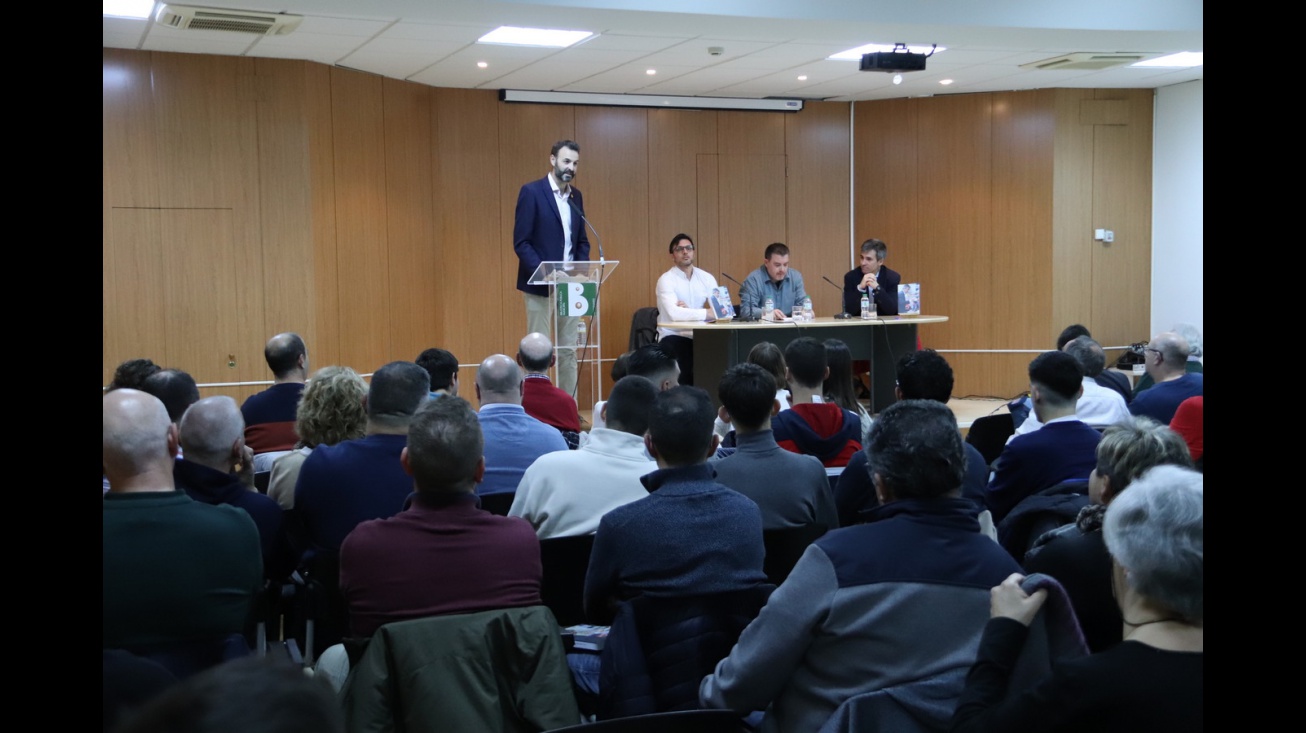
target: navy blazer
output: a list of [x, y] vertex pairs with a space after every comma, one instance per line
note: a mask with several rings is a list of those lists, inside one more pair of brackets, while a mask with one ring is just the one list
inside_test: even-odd
[[[534, 295], [548, 296], [548, 286], [533, 286], [527, 284], [530, 276], [543, 261], [562, 261], [564, 255], [565, 239], [560, 216], [553, 192], [547, 177], [526, 183], [521, 187], [516, 207], [513, 238], [515, 251], [519, 259], [517, 290]], [[584, 211], [582, 194], [576, 187], [571, 186], [571, 199], [574, 205], [571, 220], [573, 249], [571, 261], [584, 261], [589, 259], [589, 245], [584, 223], [576, 210]]]
[[[898, 314], [898, 299], [897, 288], [901, 280], [900, 274], [882, 265], [876, 278], [880, 289], [872, 295], [877, 308], [877, 316], [892, 316]], [[846, 274], [844, 280], [844, 312], [856, 316], [860, 315], [860, 300], [862, 293], [856, 289], [864, 274], [858, 266]]]

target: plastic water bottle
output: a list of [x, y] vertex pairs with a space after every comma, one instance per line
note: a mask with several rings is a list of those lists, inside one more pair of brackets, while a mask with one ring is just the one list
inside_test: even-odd
[[810, 297], [805, 297], [803, 303], [803, 320], [806, 322], [813, 322], [815, 317], [813, 309], [813, 305]]
[[578, 351], [585, 349], [587, 337], [587, 327], [585, 321], [582, 319], [578, 319], [576, 326], [576, 347]]
[[771, 297], [767, 297], [764, 302], [762, 316], [766, 318], [770, 318], [774, 309], [774, 301]]
[[871, 319], [870, 306], [870, 299], [868, 293], [862, 293], [860, 300], [860, 315], [861, 319], [867, 320]]

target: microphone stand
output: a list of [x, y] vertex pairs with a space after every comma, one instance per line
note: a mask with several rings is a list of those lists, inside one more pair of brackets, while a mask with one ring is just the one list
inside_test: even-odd
[[852, 314], [847, 313], [842, 306], [844, 293], [843, 289], [836, 284], [826, 276], [822, 275], [822, 278], [838, 290], [840, 294], [840, 301], [841, 305], [840, 312], [833, 317], [836, 319], [843, 320], [852, 318]]

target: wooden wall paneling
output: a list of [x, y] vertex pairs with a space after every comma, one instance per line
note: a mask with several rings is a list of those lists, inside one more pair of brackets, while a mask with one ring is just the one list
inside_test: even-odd
[[[432, 276], [422, 298], [438, 318], [439, 343], [426, 344], [451, 350], [462, 364], [477, 364], [492, 353], [516, 354], [516, 331], [504, 328], [509, 316], [524, 322], [524, 308], [515, 286], [517, 261], [511, 247], [511, 218], [517, 190], [512, 190], [506, 230], [502, 223], [504, 190], [500, 183], [499, 114], [502, 106], [493, 91], [462, 89], [435, 89], [431, 98], [434, 147], [432, 157], [435, 250], [445, 268]], [[474, 368], [461, 370], [459, 377], [463, 394], [474, 401]]]
[[[697, 176], [699, 156], [717, 153], [717, 113], [712, 111], [651, 109], [647, 111], [648, 137], [647, 153], [648, 165], [648, 229], [646, 244], [649, 252], [664, 253], [671, 237], [678, 232], [690, 233], [699, 248], [696, 261], [704, 270], [719, 263], [720, 253], [716, 230], [706, 231], [701, 228], [702, 217]], [[660, 258], [653, 256], [651, 268], [659, 274], [671, 266], [669, 257]]]
[[166, 275], [162, 253], [161, 213], [156, 209], [128, 208], [110, 208], [105, 218], [102, 280], [103, 286], [103, 347], [102, 384], [109, 383], [118, 364], [129, 359], [147, 358], [167, 366], [165, 328], [168, 315], [163, 307]]
[[[310, 62], [294, 60], [256, 59], [258, 152], [259, 192], [260, 270], [263, 274], [261, 295], [264, 319], [258, 330], [245, 336], [253, 341], [287, 331], [298, 332], [308, 345], [310, 370], [318, 363], [314, 276], [313, 203], [314, 187], [310, 154], [311, 127], [307, 113], [309, 87], [305, 82], [305, 69]], [[272, 379], [264, 364], [264, 378]]]
[[[510, 256], [502, 270], [501, 292], [509, 294], [506, 300], [511, 303], [504, 308], [502, 337], [505, 342], [501, 348], [505, 353], [513, 353], [526, 331], [525, 307], [516, 285], [518, 260], [513, 249], [513, 232], [515, 207], [520, 187], [527, 182], [541, 178], [550, 171], [550, 148], [557, 140], [574, 139], [581, 147], [575, 185], [585, 195], [587, 208], [591, 190], [585, 179], [589, 163], [588, 147], [585, 140], [578, 140], [576, 133], [575, 107], [567, 105], [514, 104], [498, 103], [499, 119], [499, 188], [501, 245]], [[601, 196], [601, 191], [593, 190], [594, 194]]]
[[793, 250], [792, 262], [803, 274], [806, 289], [818, 315], [831, 315], [842, 312], [842, 294], [823, 280], [823, 275], [842, 285], [842, 275], [847, 271], [851, 248], [849, 185], [851, 177], [850, 154], [849, 103], [808, 102], [801, 113], [782, 115], [785, 122], [787, 172], [786, 183], [787, 227], [786, 241]]
[[1052, 232], [1052, 200], [1056, 120], [1053, 93], [1049, 91], [999, 93], [992, 95], [993, 124], [992, 173], [992, 217], [991, 280], [975, 284], [992, 295], [991, 301], [1003, 305], [994, 315], [989, 345], [993, 348], [1050, 348], [1053, 342], [1049, 337], [1053, 271], [1053, 251], [1049, 244]]
[[1081, 123], [1080, 106], [1092, 96], [1092, 90], [1076, 89], [1053, 90], [1056, 121], [1054, 148], [1052, 253], [1054, 265], [1052, 276], [1053, 298], [1048, 332], [1043, 342], [1055, 345], [1055, 336], [1068, 325], [1079, 322], [1094, 331], [1098, 328], [1093, 319], [1093, 295], [1095, 284], [1092, 265], [1093, 237], [1093, 126]]
[[[785, 155], [746, 155], [724, 154], [718, 156], [718, 186], [719, 226], [723, 268], [742, 281], [751, 270], [762, 265], [765, 247], [774, 242], [783, 242], [787, 234], [785, 197]], [[791, 263], [800, 270], [801, 254], [795, 251], [791, 253]]]
[[147, 53], [105, 48], [103, 52], [103, 90], [102, 94], [103, 196], [106, 207], [156, 207], [160, 205], [159, 190], [159, 162], [156, 136], [154, 102], [151, 79], [151, 54]]
[[335, 210], [336, 188], [332, 109], [331, 68], [320, 64], [308, 63], [303, 66], [303, 81], [305, 89], [305, 121], [309, 165], [311, 258], [306, 264], [306, 273], [311, 279], [311, 301], [314, 328], [312, 341], [307, 343], [311, 365], [315, 368], [330, 365], [355, 366], [342, 360], [340, 317], [339, 264]]
[[[696, 245], [696, 265], [710, 272], [720, 285], [725, 285], [733, 295], [734, 302], [738, 302], [739, 286], [722, 277], [722, 273], [728, 273], [742, 282], [748, 271], [748, 259], [743, 252], [728, 258], [721, 234], [721, 214], [719, 198], [719, 157], [715, 154], [698, 154], [694, 161], [697, 216], [695, 220], [699, 238], [706, 244]], [[669, 235], [666, 243], [671, 244]]]
[[718, 135], [717, 150], [720, 154], [733, 155], [782, 155], [785, 151], [785, 121], [792, 113], [757, 112], [753, 111], [717, 111], [717, 127]]
[[[954, 388], [952, 394], [954, 398], [970, 397], [1012, 399], [1028, 391], [1028, 365], [1036, 355], [1032, 353], [947, 353], [943, 354], [954, 371]], [[922, 338], [927, 340], [927, 331], [934, 326], [923, 326], [921, 330]], [[1005, 411], [1006, 407], [1001, 407], [999, 411]]]
[[[603, 290], [601, 322], [603, 327], [599, 354], [601, 358], [614, 359], [626, 350], [633, 311], [651, 304], [654, 285], [666, 262], [647, 241], [649, 223], [649, 136], [647, 112], [641, 109], [590, 107], [578, 107], [575, 112], [578, 141], [586, 140], [582, 161], [588, 164], [586, 175], [591, 193], [585, 197], [585, 214], [604, 242], [604, 257], [621, 262]], [[578, 401], [581, 406], [592, 405], [598, 397], [591, 394], [589, 368], [597, 369], [600, 379], [610, 371], [610, 364], [599, 363], [582, 367], [579, 377]], [[598, 247], [592, 232], [590, 260], [599, 259]]]
[[334, 67], [331, 71], [331, 97], [335, 183], [335, 197], [341, 362], [367, 374], [391, 360], [388, 245], [387, 240], [385, 154], [382, 77]]
[[923, 256], [917, 268], [904, 274], [905, 280], [921, 282], [922, 309], [951, 317], [949, 322], [921, 331], [924, 344], [940, 348], [992, 348], [993, 319], [1008, 317], [1004, 305], [1007, 293], [996, 293], [987, 287], [993, 278], [992, 247], [992, 166], [991, 97], [987, 95], [952, 95], [919, 100], [919, 151], [918, 156], [919, 242], [917, 246]]
[[1152, 123], [1154, 91], [1149, 89], [1095, 91], [1095, 101], [1118, 100], [1128, 105], [1128, 124], [1099, 124], [1094, 126], [1093, 183], [1093, 227], [1114, 230], [1115, 240], [1111, 243], [1094, 243], [1092, 262], [1094, 289], [1092, 330], [1095, 338], [1107, 345], [1120, 345], [1150, 338], [1151, 238]]
[[[886, 264], [902, 275], [906, 282], [921, 282], [920, 267], [926, 256], [919, 239], [918, 163], [919, 141], [918, 117], [919, 99], [901, 99], [854, 103], [854, 237], [855, 249], [868, 238], [880, 238], [888, 247]], [[857, 250], [851, 253], [848, 269], [856, 264]], [[932, 313], [942, 313], [927, 303]]]
[[438, 154], [434, 144], [432, 113], [432, 88], [423, 85], [386, 78], [382, 86], [384, 107], [385, 189], [389, 290], [390, 342], [387, 360], [414, 360], [424, 349], [441, 342], [443, 335], [439, 326], [439, 313], [444, 302], [463, 299], [469, 294], [464, 291], [478, 287], [476, 278], [448, 277], [445, 273], [453, 270], [450, 248], [434, 240], [434, 210], [435, 200], [432, 172], [433, 160]]

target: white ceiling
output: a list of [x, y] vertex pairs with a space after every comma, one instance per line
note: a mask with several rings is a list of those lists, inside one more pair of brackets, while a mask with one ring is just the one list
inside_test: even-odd
[[[311, 60], [439, 87], [736, 97], [787, 97], [849, 101], [1054, 87], [1155, 88], [1203, 78], [1201, 69], [1150, 69], [1119, 67], [1096, 71], [1027, 71], [1019, 65], [1075, 52], [1144, 52], [1150, 57], [1181, 51], [1203, 51], [1202, 0], [759, 0], [277, 0], [214, 0], [183, 4], [304, 15], [303, 23], [291, 35], [267, 37], [223, 31], [179, 31], [146, 21], [104, 17], [102, 46], [143, 50]], [[938, 44], [948, 49], [930, 58], [925, 71], [904, 74], [903, 84], [892, 85], [892, 74], [860, 72], [856, 61], [827, 61], [831, 54], [868, 43]], [[592, 31], [599, 35], [565, 50], [475, 44], [477, 38], [501, 24]], [[707, 52], [713, 45], [725, 49], [718, 57]]]

